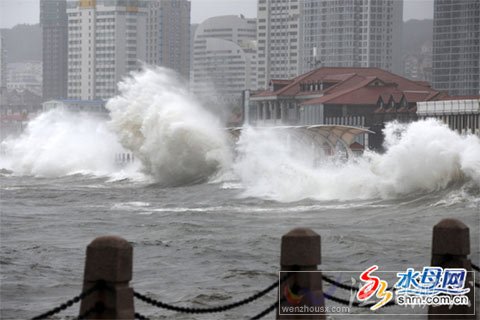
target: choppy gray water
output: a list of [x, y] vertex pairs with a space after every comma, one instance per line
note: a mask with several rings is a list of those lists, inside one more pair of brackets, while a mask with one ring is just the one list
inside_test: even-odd
[[[444, 217], [455, 217], [469, 225], [472, 239], [472, 261], [479, 265], [479, 211], [478, 188], [455, 184], [445, 190], [422, 195], [408, 196], [394, 200], [334, 201], [323, 202], [306, 200], [292, 203], [281, 203], [252, 198], [240, 198], [241, 190], [230, 188], [227, 183], [193, 185], [175, 188], [163, 188], [155, 185], [134, 183], [130, 181], [109, 182], [105, 179], [77, 175], [54, 179], [6, 176], [1, 176], [1, 319], [29, 318], [49, 309], [80, 292], [82, 280], [86, 245], [95, 237], [108, 234], [121, 235], [134, 245], [134, 273], [132, 285], [137, 291], [151, 294], [160, 300], [186, 306], [202, 306], [222, 304], [243, 298], [267, 286], [276, 280], [279, 263], [280, 236], [297, 226], [308, 226], [322, 235], [322, 269], [327, 270], [362, 270], [376, 263], [384, 270], [403, 270], [409, 267], [419, 268], [429, 264], [432, 226]], [[136, 302], [137, 311], [154, 318], [209, 319], [242, 319], [255, 314], [274, 302], [276, 291], [253, 304], [224, 314], [200, 316], [181, 315], [152, 308], [140, 302]], [[77, 315], [77, 305], [61, 313], [61, 317]], [[344, 296], [339, 290], [335, 295]]]

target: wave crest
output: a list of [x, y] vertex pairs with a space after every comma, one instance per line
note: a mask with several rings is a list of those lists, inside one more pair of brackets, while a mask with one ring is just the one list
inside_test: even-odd
[[136, 158], [140, 159], [146, 172], [154, 177], [159, 184], [171, 186], [187, 184], [205, 180], [229, 163], [229, 150], [224, 129], [218, 120], [202, 108], [182, 85], [172, 72], [167, 69], [158, 67], [154, 69], [148, 68], [134, 74], [119, 84], [120, 94], [108, 101], [107, 106], [111, 113], [111, 119], [110, 126], [117, 135], [121, 144], [133, 152]]

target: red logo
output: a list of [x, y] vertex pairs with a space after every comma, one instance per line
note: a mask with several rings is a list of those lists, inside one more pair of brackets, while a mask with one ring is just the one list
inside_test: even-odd
[[369, 309], [376, 310], [383, 306], [390, 301], [393, 297], [393, 293], [389, 291], [386, 291], [388, 284], [387, 282], [375, 276], [370, 275], [379, 268], [376, 264], [361, 273], [360, 278], [361, 281], [366, 282], [360, 289], [357, 293], [357, 299], [360, 301], [366, 301], [374, 295], [381, 300], [374, 305]]

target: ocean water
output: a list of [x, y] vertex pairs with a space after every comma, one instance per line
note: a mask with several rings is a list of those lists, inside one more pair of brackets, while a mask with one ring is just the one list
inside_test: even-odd
[[[232, 139], [219, 121], [182, 88], [168, 71], [161, 69], [146, 69], [121, 83], [121, 94], [108, 102], [110, 120], [58, 110], [47, 112], [32, 120], [23, 135], [1, 142], [5, 154], [0, 161], [1, 208], [0, 241], [1, 319], [30, 318], [60, 304], [81, 291], [86, 246], [98, 235], [118, 235], [128, 240], [134, 247], [134, 273], [131, 287], [168, 303], [197, 307], [218, 305], [238, 300], [266, 287], [277, 280], [281, 236], [296, 227], [310, 227], [322, 236], [322, 270], [363, 270], [377, 263], [382, 270], [404, 270], [410, 266], [419, 269], [430, 263], [432, 227], [443, 218], [458, 218], [470, 227], [472, 262], [480, 265], [480, 139], [474, 136], [460, 136], [434, 120], [407, 124], [389, 123], [385, 131], [387, 151], [383, 154], [368, 152], [356, 159], [346, 159], [340, 154], [334, 157], [319, 157], [309, 144], [293, 143], [292, 132], [245, 127], [238, 141]], [[254, 315], [271, 304], [276, 298], [275, 291], [253, 304], [221, 314], [199, 316], [178, 314], [154, 308], [136, 301], [137, 311], [154, 319], [243, 319]], [[115, 165], [115, 153], [133, 152], [136, 162], [124, 166]], [[59, 319], [78, 315], [78, 304], [60, 314]], [[336, 290], [334, 295], [348, 299], [348, 293]]]

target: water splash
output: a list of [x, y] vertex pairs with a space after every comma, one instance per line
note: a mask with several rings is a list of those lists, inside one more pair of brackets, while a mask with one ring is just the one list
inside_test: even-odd
[[42, 177], [57, 177], [75, 174], [95, 175], [99, 176], [111, 174], [119, 170], [114, 164], [115, 153], [126, 152], [117, 141], [116, 137], [106, 126], [105, 119], [84, 113], [74, 113], [63, 110], [56, 109], [41, 114], [29, 122], [23, 134], [18, 137], [2, 141], [2, 149], [6, 152], [0, 163], [0, 167], [12, 170], [15, 174], [26, 175], [32, 175]]
[[394, 122], [387, 124], [385, 131], [387, 151], [383, 154], [367, 152], [361, 157], [342, 163], [332, 159], [324, 161], [319, 167], [309, 150], [310, 146], [296, 144], [294, 153], [287, 145], [285, 137], [273, 130], [257, 130], [248, 127], [242, 134], [238, 142], [239, 157], [234, 165], [234, 169], [245, 188], [244, 196], [265, 198], [285, 202], [297, 201], [307, 198], [319, 200], [340, 200], [386, 198], [395, 198], [414, 193], [427, 193], [446, 188], [451, 182], [468, 180], [480, 186], [480, 139], [474, 135], [462, 136], [452, 131], [443, 124], [432, 119], [406, 124], [401, 124]]
[[[480, 139], [472, 135], [459, 135], [433, 119], [406, 124], [388, 123], [385, 130], [386, 151], [383, 155], [368, 151], [361, 157], [344, 161], [334, 158], [321, 158], [321, 152], [300, 139], [291, 139], [287, 131], [244, 128], [237, 144], [234, 159], [231, 147], [227, 141], [227, 133], [218, 119], [203, 108], [176, 79], [172, 71], [162, 68], [146, 68], [120, 82], [120, 94], [109, 101], [107, 107], [111, 113], [111, 120], [107, 125], [105, 120], [88, 115], [57, 110], [46, 112], [30, 122], [22, 136], [1, 143], [7, 155], [0, 160], [0, 167], [12, 170], [17, 174], [53, 177], [75, 174], [108, 175], [112, 181], [127, 179], [134, 180], [145, 178], [143, 172], [152, 180], [166, 186], [176, 186], [209, 180], [219, 184], [219, 188], [240, 189], [244, 196], [292, 202], [308, 198], [318, 200], [388, 199], [414, 194], [423, 194], [467, 184], [474, 186], [465, 190], [478, 190], [480, 186]], [[133, 152], [137, 160], [134, 165], [126, 169], [119, 169], [114, 162], [115, 154], [127, 151]]]
[[111, 119], [110, 126], [117, 135], [122, 146], [133, 152], [136, 158], [141, 160], [145, 172], [153, 177], [159, 184], [171, 186], [188, 184], [206, 180], [220, 170], [230, 162], [230, 149], [227, 144], [226, 133], [218, 119], [203, 109], [176, 78], [175, 74], [169, 69], [159, 68], [147, 68], [134, 74], [119, 84], [120, 94], [109, 101], [106, 107], [111, 111]]

